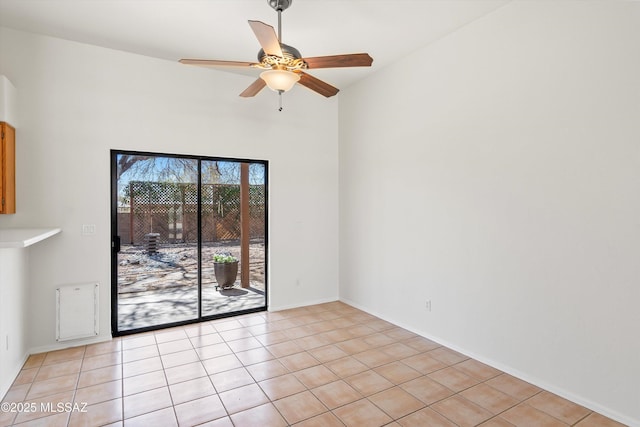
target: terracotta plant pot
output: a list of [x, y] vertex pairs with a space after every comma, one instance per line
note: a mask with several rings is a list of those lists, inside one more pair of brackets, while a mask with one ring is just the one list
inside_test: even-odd
[[238, 267], [239, 261], [223, 263], [214, 262], [214, 272], [218, 286], [223, 289], [232, 287], [235, 283], [237, 276], [238, 271]]

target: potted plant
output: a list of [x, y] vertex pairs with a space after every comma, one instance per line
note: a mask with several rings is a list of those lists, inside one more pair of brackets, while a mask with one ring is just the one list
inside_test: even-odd
[[219, 288], [225, 289], [233, 287], [237, 277], [239, 259], [229, 254], [218, 253], [213, 255], [214, 265], [214, 272]]

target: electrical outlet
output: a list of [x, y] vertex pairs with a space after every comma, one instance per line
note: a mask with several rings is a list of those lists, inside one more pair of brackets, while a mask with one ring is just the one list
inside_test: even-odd
[[430, 312], [431, 312], [431, 300], [427, 300], [425, 303], [425, 309]]
[[82, 227], [82, 235], [94, 235], [96, 232], [96, 225], [94, 224], [83, 224]]

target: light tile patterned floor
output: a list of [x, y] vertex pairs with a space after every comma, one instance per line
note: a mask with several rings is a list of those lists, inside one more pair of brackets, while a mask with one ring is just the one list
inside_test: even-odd
[[272, 313], [264, 312], [115, 339], [110, 342], [33, 355], [28, 360], [3, 401], [19, 412], [0, 412], [0, 426], [18, 425], [27, 426], [237, 426], [384, 426], [552, 426], [604, 427], [621, 425], [587, 409], [340, 302], [335, 302]]

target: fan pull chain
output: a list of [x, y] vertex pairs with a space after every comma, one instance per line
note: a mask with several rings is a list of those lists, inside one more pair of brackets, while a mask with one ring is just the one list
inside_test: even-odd
[[282, 102], [282, 95], [283, 91], [279, 90], [281, 91], [278, 91], [279, 95], [279, 106], [278, 111], [280, 111], [280, 113], [283, 109]]

